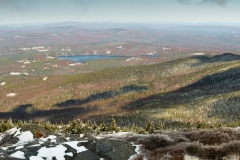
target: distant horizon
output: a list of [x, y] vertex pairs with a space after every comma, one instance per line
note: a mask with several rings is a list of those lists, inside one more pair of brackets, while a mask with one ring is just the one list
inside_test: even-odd
[[50, 25], [65, 24], [67, 25], [72, 23], [79, 24], [107, 24], [132, 25], [214, 25], [231, 26], [239, 26], [240, 24], [240, 23], [231, 23], [213, 22], [198, 22], [200, 23], [194, 22], [184, 22], [178, 21], [174, 22], [170, 21], [152, 22], [121, 22], [101, 21], [84, 21], [60, 21], [56, 22], [48, 22], [28, 23], [14, 23], [4, 24], [0, 24], [0, 26], [4, 27], [5, 26], [10, 26], [14, 27], [21, 26], [33, 26]]
[[53, 0], [36, 0], [32, 1], [26, 0], [0, 0], [0, 18], [1, 20], [0, 25], [34, 24], [42, 24], [57, 23], [69, 21], [75, 21], [83, 23], [160, 23], [164, 22], [171, 23], [191, 23], [195, 24], [208, 23], [235, 24], [240, 24], [240, 20], [239, 18], [240, 12], [239, 8], [240, 4], [240, 0], [169, 0], [165, 1], [153, 0], [109, 0]]

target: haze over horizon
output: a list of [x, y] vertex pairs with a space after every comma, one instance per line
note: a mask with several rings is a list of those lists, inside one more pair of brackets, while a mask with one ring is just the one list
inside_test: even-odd
[[110, 0], [50, 0], [52, 1], [44, 0], [37, 0], [33, 1], [27, 0], [0, 0], [0, 18], [1, 20], [0, 25], [11, 24], [38, 23], [49, 23], [69, 21], [86, 22], [99, 22], [144, 23], [152, 23], [167, 22], [174, 23], [178, 22], [191, 23], [223, 23], [230, 24], [228, 23], [240, 24], [240, 20], [238, 16], [240, 12], [238, 8], [240, 4], [240, 0], [170, 0], [166, 1], [152, 0], [118, 0], [114, 1]]

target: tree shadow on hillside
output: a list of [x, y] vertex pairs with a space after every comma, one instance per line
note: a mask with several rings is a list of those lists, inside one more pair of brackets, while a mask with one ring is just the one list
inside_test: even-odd
[[105, 119], [104, 114], [94, 117], [95, 116], [89, 117], [88, 114], [90, 115], [99, 110], [99, 106], [80, 106], [86, 103], [98, 100], [102, 100], [112, 98], [119, 95], [131, 92], [140, 92], [146, 90], [148, 90], [148, 87], [146, 86], [128, 85], [130, 86], [125, 86], [120, 89], [121, 90], [115, 91], [108, 91], [92, 95], [83, 100], [69, 100], [62, 103], [57, 104], [58, 107], [63, 107], [61, 108], [56, 108], [49, 110], [38, 110], [34, 108], [33, 104], [28, 104], [20, 105], [13, 109], [12, 111], [8, 112], [0, 112], [0, 118], [3, 119], [7, 119], [12, 118], [12, 120], [28, 120], [47, 119], [51, 122], [67, 122], [76, 118], [79, 118], [83, 120], [91, 119], [91, 118], [95, 120], [100, 119]]
[[240, 60], [240, 56], [238, 55], [237, 55], [230, 53], [223, 53], [225, 54], [217, 55], [212, 57], [204, 56], [193, 56], [193, 58], [197, 59], [199, 62], [197, 64], [193, 64], [193, 66], [197, 66], [202, 65], [206, 63], [210, 63], [223, 62], [228, 62], [236, 60]]
[[[34, 121], [40, 119], [46, 119], [53, 123], [58, 122], [62, 122], [66, 123], [76, 118], [80, 118], [84, 120], [86, 119], [80, 117], [87, 115], [86, 114], [94, 112], [98, 110], [98, 106], [93, 106], [95, 107], [90, 106], [80, 107], [59, 109], [45, 110], [38, 110], [34, 108], [32, 104], [27, 104], [25, 105], [20, 105], [16, 107], [16, 108], [9, 112], [0, 112], [0, 118], [2, 119], [6, 119], [6, 120], [10, 118], [14, 121], [20, 120], [27, 121], [32, 120]], [[30, 111], [29, 110], [30, 108], [34, 110]]]
[[76, 106], [81, 105], [98, 100], [104, 100], [108, 99], [124, 94], [131, 92], [139, 92], [144, 91], [150, 89], [146, 86], [140, 86], [133, 84], [134, 85], [125, 86], [121, 88], [120, 89], [120, 90], [111, 91], [107, 91], [100, 93], [94, 94], [89, 96], [84, 99], [71, 99], [64, 102], [58, 103], [55, 105], [58, 107], [63, 107]]
[[132, 110], [144, 108], [149, 107], [155, 108], [160, 107], [168, 107], [172, 105], [191, 104], [195, 100], [203, 99], [204, 101], [204, 97], [221, 94], [240, 90], [240, 69], [238, 68], [233, 68], [225, 71], [206, 76], [197, 82], [172, 92], [162, 94], [158, 94], [143, 98], [130, 103], [125, 106], [121, 107], [124, 109], [128, 110]]

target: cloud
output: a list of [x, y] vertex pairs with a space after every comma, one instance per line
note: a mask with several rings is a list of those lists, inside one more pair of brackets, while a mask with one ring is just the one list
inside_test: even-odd
[[211, 3], [213, 5], [217, 4], [216, 5], [224, 6], [231, 0], [201, 0], [203, 1], [199, 3], [202, 4], [207, 3]]
[[[231, 1], [232, 0], [200, 0], [202, 1], [198, 0], [201, 2], [195, 4], [204, 4], [208, 3], [213, 5], [226, 6], [227, 3]], [[192, 4], [192, 0], [177, 0], [179, 3], [184, 4]]]
[[184, 4], [190, 4], [191, 2], [191, 0], [177, 0], [179, 3]]

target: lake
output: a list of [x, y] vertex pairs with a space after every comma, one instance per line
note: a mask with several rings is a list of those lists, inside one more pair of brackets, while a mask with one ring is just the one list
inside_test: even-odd
[[93, 60], [98, 60], [109, 59], [124, 58], [127, 56], [115, 56], [99, 55], [78, 55], [74, 56], [62, 56], [57, 59], [64, 60], [72, 60], [78, 62], [83, 62]]

